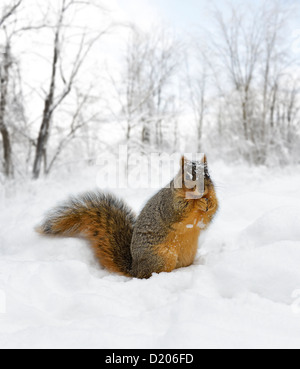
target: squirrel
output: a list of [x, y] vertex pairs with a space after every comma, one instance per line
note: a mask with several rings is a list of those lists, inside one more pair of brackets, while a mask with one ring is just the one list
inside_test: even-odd
[[[155, 273], [169, 272], [182, 267], [187, 267], [193, 264], [198, 250], [198, 240], [201, 233], [209, 226], [217, 212], [219, 206], [214, 184], [209, 173], [206, 157], [200, 162], [194, 162], [182, 157], [180, 172], [169, 185], [158, 192], [154, 197], [150, 199], [137, 218], [134, 213], [123, 201], [116, 199], [113, 195], [96, 192], [86, 194], [70, 200], [66, 203], [50, 212], [41, 226], [36, 229], [40, 234], [48, 236], [83, 237], [89, 240], [101, 265], [110, 271], [129, 277], [148, 279]], [[198, 189], [199, 173], [204, 177], [204, 192]]]

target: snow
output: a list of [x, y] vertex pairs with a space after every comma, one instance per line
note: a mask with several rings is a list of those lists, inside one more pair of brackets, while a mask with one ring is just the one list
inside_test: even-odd
[[206, 226], [203, 221], [202, 219], [197, 225], [197, 227], [201, 229], [205, 229], [206, 227]]
[[[74, 173], [54, 174], [48, 179], [7, 185], [0, 194], [0, 348], [175, 348], [179, 349], [204, 348], [300, 348], [300, 172], [298, 167], [279, 170], [262, 168], [230, 167], [223, 163], [214, 163], [211, 172], [216, 181], [221, 207], [217, 218], [212, 226], [201, 239], [201, 247], [195, 264], [188, 268], [178, 270], [170, 274], [154, 275], [150, 280], [136, 280], [108, 273], [97, 264], [87, 242], [75, 239], [44, 239], [35, 234], [33, 229], [39, 222], [45, 212], [69, 195], [96, 188], [97, 168], [88, 168]], [[138, 211], [155, 190], [127, 190], [114, 191]]]

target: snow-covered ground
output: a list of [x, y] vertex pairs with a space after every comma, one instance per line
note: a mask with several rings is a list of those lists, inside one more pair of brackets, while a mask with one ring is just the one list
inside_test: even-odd
[[[74, 174], [54, 175], [46, 180], [9, 185], [2, 191], [0, 201], [0, 348], [246, 348], [300, 348], [300, 167], [281, 170], [259, 168], [229, 167], [219, 162], [212, 167], [221, 203], [221, 209], [215, 222], [202, 240], [199, 255], [194, 266], [167, 274], [155, 275], [149, 280], [136, 280], [110, 274], [98, 265], [87, 243], [83, 240], [69, 239], [43, 239], [34, 233], [33, 228], [41, 219], [44, 212], [69, 195], [95, 188], [96, 184], [97, 170], [92, 168]], [[115, 191], [138, 211], [154, 191], [128, 190]]]

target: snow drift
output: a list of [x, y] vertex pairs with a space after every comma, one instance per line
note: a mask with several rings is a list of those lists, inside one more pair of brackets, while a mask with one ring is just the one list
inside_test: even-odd
[[[217, 164], [212, 167], [212, 174], [216, 181], [221, 204], [219, 215], [213, 225], [202, 239], [196, 264], [191, 267], [168, 274], [155, 275], [149, 280], [137, 280], [111, 274], [98, 265], [86, 241], [71, 239], [43, 239], [34, 233], [34, 228], [47, 210], [69, 195], [96, 188], [96, 169], [90, 168], [75, 176], [54, 176], [46, 180], [6, 186], [1, 196], [0, 213], [0, 348], [154, 348], [300, 348], [300, 280], [300, 179], [299, 168], [292, 168], [280, 171], [239, 167], [225, 168], [224, 164]], [[129, 189], [114, 191], [138, 211], [154, 191], [149, 191]]]

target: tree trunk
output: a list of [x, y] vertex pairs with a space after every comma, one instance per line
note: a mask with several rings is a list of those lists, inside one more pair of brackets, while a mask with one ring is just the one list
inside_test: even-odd
[[203, 147], [202, 144], [203, 127], [203, 117], [201, 117], [199, 123], [197, 133], [198, 133], [197, 148], [198, 153], [201, 153]]
[[162, 121], [163, 120], [159, 119], [156, 124], [156, 147], [159, 151], [161, 149], [163, 141], [163, 132]]
[[203, 85], [202, 88], [202, 92], [201, 101], [199, 118], [198, 127], [198, 146], [197, 144], [198, 153], [200, 153], [203, 151], [202, 148], [202, 143], [203, 129], [204, 119], [205, 101], [205, 89]]
[[151, 141], [151, 133], [149, 125], [149, 122], [146, 120], [144, 120], [143, 128], [142, 133], [142, 144], [145, 145], [150, 145]]
[[242, 104], [243, 123], [244, 135], [244, 136], [247, 142], [249, 140], [248, 127], [248, 122], [247, 105], [247, 101], [244, 101]]
[[5, 177], [12, 178], [14, 173], [13, 169], [12, 154], [12, 150], [9, 131], [8, 130], [5, 121], [6, 110], [8, 93], [9, 73], [10, 68], [12, 64], [11, 59], [10, 51], [10, 47], [8, 42], [5, 49], [4, 56], [3, 64], [1, 67], [1, 71], [0, 76], [1, 80], [0, 103], [0, 130], [3, 142], [4, 169]]
[[39, 178], [43, 161], [47, 152], [47, 148], [50, 132], [52, 117], [53, 113], [52, 109], [53, 107], [56, 83], [56, 79], [57, 67], [59, 55], [59, 42], [60, 26], [59, 26], [56, 33], [55, 40], [54, 52], [52, 66], [52, 73], [50, 87], [48, 95], [46, 99], [45, 104], [43, 115], [42, 125], [41, 126], [37, 143], [35, 158], [33, 169], [33, 179], [38, 179]]

